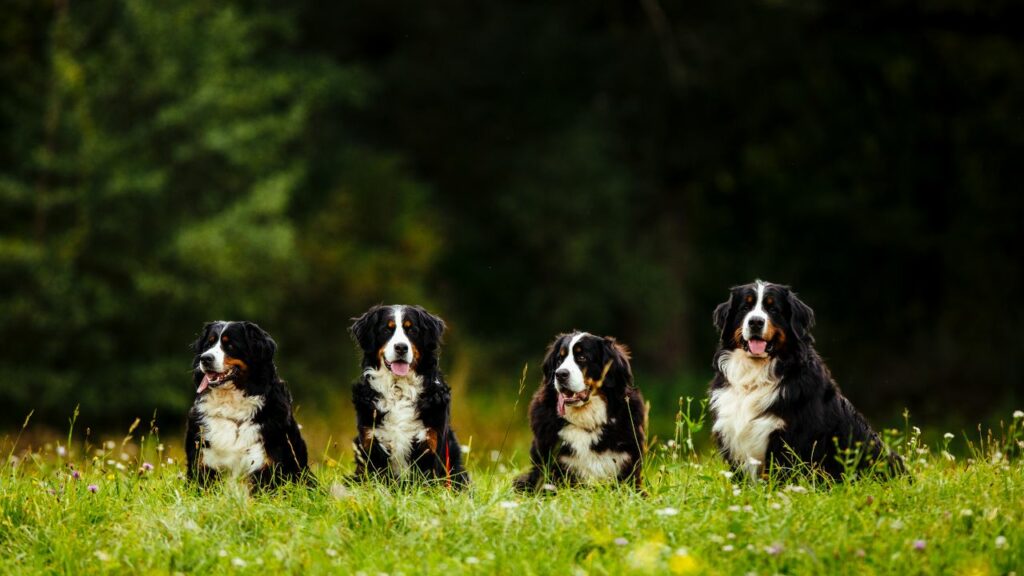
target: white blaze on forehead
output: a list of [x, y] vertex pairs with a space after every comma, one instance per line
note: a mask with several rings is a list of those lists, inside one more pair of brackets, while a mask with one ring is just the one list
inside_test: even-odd
[[216, 341], [213, 347], [206, 350], [203, 354], [209, 353], [213, 355], [214, 362], [212, 368], [214, 372], [220, 373], [225, 371], [225, 366], [224, 362], [226, 354], [223, 348], [221, 339], [223, 334], [231, 323], [226, 321], [219, 331], [216, 332]]
[[742, 325], [742, 330], [743, 338], [747, 340], [751, 339], [751, 333], [749, 323], [752, 318], [759, 318], [763, 320], [766, 327], [768, 323], [768, 317], [763, 307], [763, 299], [767, 284], [759, 280], [755, 284], [756, 294], [756, 302], [755, 306], [744, 318]]
[[[397, 361], [411, 362], [412, 346], [411, 342], [405, 332], [403, 325], [404, 306], [397, 305], [392, 307], [395, 325], [395, 331], [385, 346], [385, 359], [390, 363]], [[395, 344], [404, 343], [408, 351], [401, 355], [397, 354], [395, 350]]]
[[574, 348], [579, 341], [588, 334], [584, 332], [575, 334], [570, 341], [565, 359], [555, 370], [567, 369], [570, 375], [567, 383], [563, 384], [556, 384], [556, 387], [574, 393], [583, 391], [585, 387], [584, 379], [581, 367], [576, 363], [575, 358]]

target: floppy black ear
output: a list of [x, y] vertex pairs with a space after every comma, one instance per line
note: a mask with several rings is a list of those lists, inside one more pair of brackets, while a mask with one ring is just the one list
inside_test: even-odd
[[362, 315], [354, 319], [349, 331], [355, 342], [364, 350], [369, 350], [372, 346], [371, 338], [373, 329], [379, 315], [384, 308], [382, 305], [375, 305]]
[[790, 323], [795, 334], [800, 340], [809, 343], [813, 343], [814, 339], [810, 332], [815, 323], [815, 318], [813, 310], [806, 304], [800, 300], [794, 292], [789, 292], [788, 295], [791, 312]]
[[198, 364], [199, 355], [204, 351], [206, 341], [207, 341], [211, 329], [217, 322], [207, 322], [201, 330], [198, 338], [191, 346], [192, 351], [195, 356], [194, 361], [194, 366]]
[[604, 387], [607, 388], [614, 386], [633, 386], [633, 377], [630, 364], [630, 350], [623, 344], [619, 343], [612, 337], [604, 337], [603, 344], [604, 365], [611, 363], [607, 373], [604, 378]]
[[542, 367], [543, 376], [545, 385], [553, 381], [554, 372], [559, 364], [561, 359], [558, 353], [561, 348], [562, 341], [568, 336], [565, 334], [558, 334], [555, 339], [548, 347], [547, 352]]
[[212, 328], [217, 322], [209, 322], [205, 324], [200, 332], [198, 339], [192, 343], [191, 348], [194, 355], [192, 364], [193, 372], [193, 386], [197, 388], [203, 377], [203, 374], [197, 370], [202, 352], [203, 352]]
[[718, 305], [713, 312], [713, 324], [720, 333], [725, 330], [728, 317], [732, 301], [731, 295], [730, 299]]
[[256, 324], [248, 321], [243, 324], [253, 360], [259, 363], [263, 363], [272, 361], [277, 349], [276, 343], [269, 334]]
[[422, 315], [425, 324], [432, 331], [437, 343], [440, 343], [446, 330], [446, 323], [438, 316], [431, 314], [421, 307], [417, 306], [416, 309]]

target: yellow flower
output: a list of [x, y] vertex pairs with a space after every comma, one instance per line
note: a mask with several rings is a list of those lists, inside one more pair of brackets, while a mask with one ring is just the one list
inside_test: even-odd
[[107, 479], [112, 481], [116, 478], [114, 474], [112, 473], [111, 473], [107, 475]]
[[695, 558], [688, 554], [681, 554], [677, 552], [670, 557], [668, 561], [669, 570], [674, 574], [691, 574], [696, 573], [699, 569], [699, 564]]
[[987, 561], [981, 558], [976, 558], [961, 566], [957, 572], [958, 576], [988, 576], [993, 573]]

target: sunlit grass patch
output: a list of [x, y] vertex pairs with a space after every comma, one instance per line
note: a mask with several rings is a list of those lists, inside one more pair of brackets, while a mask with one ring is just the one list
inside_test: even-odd
[[886, 435], [907, 459], [913, 478], [832, 484], [806, 478], [754, 484], [728, 472], [717, 456], [688, 448], [686, 431], [700, 426], [695, 416], [670, 440], [653, 444], [646, 466], [647, 495], [622, 486], [564, 489], [525, 496], [511, 491], [511, 479], [526, 463], [522, 456], [472, 459], [473, 488], [460, 494], [434, 486], [343, 483], [352, 468], [345, 453], [323, 454], [316, 468], [319, 488], [291, 486], [265, 494], [251, 494], [243, 483], [226, 481], [203, 494], [184, 482], [183, 465], [152, 431], [139, 424], [126, 438], [89, 442], [82, 433], [29, 450], [8, 440], [4, 450], [7, 461], [0, 478], [0, 572], [108, 572], [185, 573], [236, 572], [438, 574], [610, 574], [633, 573], [711, 574], [840, 573], [1004, 574], [1020, 570], [1024, 557], [1024, 467], [1019, 456], [1023, 418], [1010, 419], [1002, 428], [970, 438], [944, 438], [935, 446], [926, 445], [910, 425]]

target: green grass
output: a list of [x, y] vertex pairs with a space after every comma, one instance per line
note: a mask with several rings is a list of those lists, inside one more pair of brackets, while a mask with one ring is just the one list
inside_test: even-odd
[[882, 482], [867, 480], [830, 486], [805, 480], [789, 485], [747, 484], [729, 475], [717, 455], [687, 450], [686, 433], [706, 434], [698, 422], [682, 425], [674, 442], [654, 445], [646, 466], [648, 496], [613, 487], [560, 490], [556, 495], [520, 496], [509, 490], [511, 478], [526, 463], [520, 452], [492, 460], [491, 454], [468, 453], [474, 487], [461, 494], [439, 487], [399, 488], [373, 483], [344, 489], [339, 481], [352, 470], [347, 452], [317, 454], [316, 472], [324, 488], [312, 490], [291, 487], [272, 494], [251, 495], [238, 483], [226, 482], [203, 494], [184, 483], [182, 462], [167, 456], [153, 436], [130, 437], [93, 448], [74, 438], [29, 451], [7, 445], [10, 461], [0, 476], [0, 573], [173, 573], [246, 572], [406, 574], [615, 574], [624, 573], [765, 574], [784, 573], [1004, 574], [1021, 570], [1024, 565], [1024, 469], [1021, 459], [1021, 418], [995, 433], [943, 441], [937, 446], [924, 446], [915, 430], [889, 434], [908, 459], [914, 478]]

